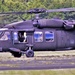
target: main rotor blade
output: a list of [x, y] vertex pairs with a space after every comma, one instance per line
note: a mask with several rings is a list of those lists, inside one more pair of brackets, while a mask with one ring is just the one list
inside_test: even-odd
[[38, 8], [34, 8], [36, 9], [31, 9], [25, 12], [21, 11], [23, 12], [0, 12], [0, 14], [33, 14], [34, 13], [35, 14], [47, 12], [51, 13], [54, 12], [75, 12], [75, 8], [66, 8], [56, 9], [52, 9], [48, 10], [41, 8], [42, 9]]
[[0, 14], [24, 14], [28, 12], [26, 12], [0, 12]]
[[45, 11], [47, 12], [51, 12], [49, 13], [54, 12], [75, 12], [75, 8], [63, 8], [61, 9], [52, 9]]
[[0, 14], [0, 17], [7, 16], [9, 16], [9, 14]]
[[25, 12], [21, 11], [23, 12], [0, 12], [0, 14], [32, 14], [35, 13], [33, 14], [42, 13], [46, 12], [46, 10], [42, 8], [41, 9], [39, 8], [33, 8], [35, 9], [31, 9]]

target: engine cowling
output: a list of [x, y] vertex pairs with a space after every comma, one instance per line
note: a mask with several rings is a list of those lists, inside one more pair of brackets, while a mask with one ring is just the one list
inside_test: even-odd
[[73, 29], [74, 27], [74, 26], [73, 22], [69, 22], [67, 19], [67, 21], [58, 19], [40, 19], [38, 20], [34, 20], [33, 23], [34, 26], [40, 28], [63, 28], [67, 30]]
[[64, 23], [64, 27], [67, 31], [68, 30], [74, 29], [74, 25], [73, 22], [67, 21], [65, 22]]
[[44, 28], [58, 28], [63, 27], [63, 21], [56, 19], [42, 19], [38, 20], [39, 27]]

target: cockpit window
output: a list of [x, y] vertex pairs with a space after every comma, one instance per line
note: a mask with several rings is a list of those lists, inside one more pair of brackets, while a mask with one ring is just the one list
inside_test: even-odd
[[41, 32], [34, 32], [34, 38], [35, 42], [43, 42], [43, 33]]
[[0, 35], [0, 40], [10, 40], [10, 32], [6, 31], [8, 32], [1, 32]]
[[4, 32], [0, 32], [0, 36], [2, 33]]
[[51, 32], [47, 31], [46, 30], [45, 35], [46, 42], [53, 42], [54, 40], [54, 32]]
[[6, 32], [0, 32], [0, 39], [4, 34]]

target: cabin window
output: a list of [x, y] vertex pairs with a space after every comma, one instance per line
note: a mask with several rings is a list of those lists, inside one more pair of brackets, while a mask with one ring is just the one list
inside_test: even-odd
[[54, 40], [54, 32], [51, 32], [47, 31], [46, 30], [45, 35], [46, 42], [53, 42]]
[[18, 38], [19, 42], [27, 42], [27, 35], [25, 31], [19, 31], [18, 34]]
[[13, 38], [15, 43], [19, 43], [17, 42], [22, 43], [28, 42], [27, 41], [27, 35], [25, 31], [17, 31], [19, 32], [15, 31], [13, 34]]
[[0, 40], [10, 40], [10, 32], [6, 31], [8, 32], [2, 32], [4, 33], [0, 34]]
[[34, 32], [34, 38], [35, 42], [43, 42], [43, 32]]

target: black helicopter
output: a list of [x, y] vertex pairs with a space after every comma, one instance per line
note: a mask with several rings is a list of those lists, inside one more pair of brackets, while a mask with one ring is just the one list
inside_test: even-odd
[[[9, 24], [6, 25], [2, 28], [0, 28], [0, 52], [7, 52], [7, 51], [11, 52], [14, 57], [21, 57], [22, 54], [26, 54], [27, 57], [34, 57], [34, 51], [44, 51], [48, 50], [52, 51], [57, 50], [62, 50], [62, 49], [64, 50], [75, 49], [75, 21], [73, 20], [64, 20], [52, 18], [53, 19], [42, 19], [37, 16], [36, 18], [35, 16], [35, 19], [28, 20], [16, 22]], [[26, 14], [24, 13], [31, 14], [47, 13], [56, 12], [75, 12], [75, 8], [64, 8], [60, 9], [53, 9], [49, 10], [43, 9], [32, 9], [28, 11], [24, 12], [3, 12], [1, 13], [0, 11], [0, 14]]]

